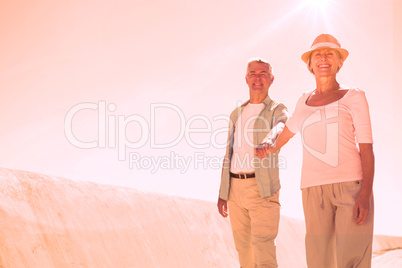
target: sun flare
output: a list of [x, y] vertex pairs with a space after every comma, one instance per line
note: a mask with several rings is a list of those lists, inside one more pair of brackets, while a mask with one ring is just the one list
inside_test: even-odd
[[326, 7], [331, 0], [305, 0], [306, 3], [312, 7], [319, 8], [321, 9]]

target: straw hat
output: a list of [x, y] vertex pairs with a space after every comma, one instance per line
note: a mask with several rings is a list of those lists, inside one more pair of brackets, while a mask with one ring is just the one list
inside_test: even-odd
[[317, 36], [314, 41], [310, 49], [301, 56], [301, 58], [306, 64], [309, 59], [312, 52], [317, 49], [326, 48], [331, 48], [336, 50], [342, 55], [343, 61], [348, 57], [349, 53], [346, 49], [341, 48], [340, 44], [336, 38], [329, 34], [322, 34], [318, 36]]

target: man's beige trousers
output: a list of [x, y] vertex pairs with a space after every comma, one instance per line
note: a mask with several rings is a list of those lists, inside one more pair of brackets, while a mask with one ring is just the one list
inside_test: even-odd
[[303, 206], [304, 210], [306, 226], [306, 253], [307, 263], [309, 268], [367, 268], [371, 267], [374, 211], [373, 198], [371, 200], [371, 205], [369, 215], [366, 221], [360, 226], [356, 225], [353, 213], [353, 208], [361, 189], [361, 181], [346, 182], [310, 187], [302, 189]]
[[264, 199], [260, 197], [255, 178], [245, 179], [238, 179], [232, 178], [231, 183], [229, 199], [229, 214], [236, 248], [238, 252], [240, 264], [242, 268], [248, 268], [277, 267], [275, 239], [278, 232], [280, 212], [279, 195], [279, 191], [270, 197]]

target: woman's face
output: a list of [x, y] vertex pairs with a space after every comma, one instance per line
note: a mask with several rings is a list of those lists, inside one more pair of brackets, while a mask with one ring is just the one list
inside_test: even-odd
[[335, 76], [336, 74], [342, 66], [342, 62], [338, 54], [335, 50], [328, 48], [324, 48], [322, 49], [318, 49], [314, 51], [311, 55], [310, 60], [310, 68], [315, 76]]

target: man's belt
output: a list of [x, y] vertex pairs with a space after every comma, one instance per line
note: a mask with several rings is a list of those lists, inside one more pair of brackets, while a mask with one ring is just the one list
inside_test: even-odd
[[238, 174], [232, 173], [230, 171], [230, 175], [232, 178], [243, 179], [253, 178], [255, 177], [255, 173], [242, 173]]

